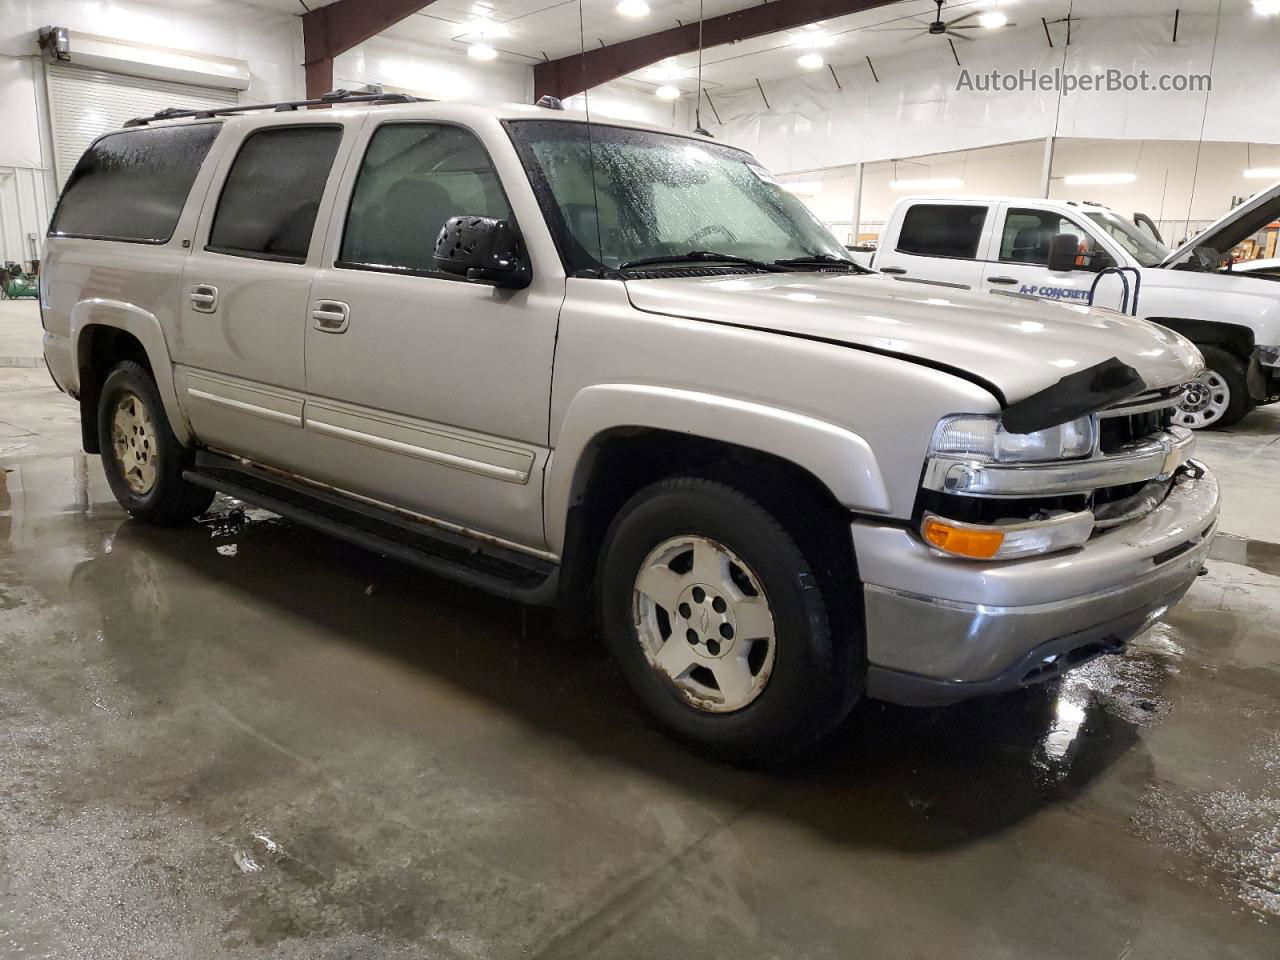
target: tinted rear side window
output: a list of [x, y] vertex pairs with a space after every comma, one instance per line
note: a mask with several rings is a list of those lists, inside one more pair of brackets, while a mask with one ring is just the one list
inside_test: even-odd
[[343, 132], [339, 126], [309, 127], [290, 126], [259, 131], [245, 139], [228, 175], [219, 200], [206, 250], [222, 253], [298, 263], [305, 261], [324, 188]]
[[171, 237], [198, 171], [222, 125], [215, 123], [131, 130], [107, 135], [96, 141], [79, 160], [65, 187], [50, 226], [49, 235], [164, 244]]
[[898, 252], [928, 256], [970, 259], [976, 258], [986, 216], [986, 207], [949, 204], [916, 204], [906, 212], [897, 247]]

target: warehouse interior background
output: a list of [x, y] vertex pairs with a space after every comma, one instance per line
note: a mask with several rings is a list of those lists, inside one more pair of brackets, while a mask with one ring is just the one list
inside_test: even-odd
[[[1239, 200], [1280, 178], [1280, 113], [1275, 106], [1275, 50], [1280, 39], [1280, 3], [1271, 0], [955, 0], [944, 5], [943, 20], [977, 14], [968, 33], [934, 36], [917, 28], [937, 15], [933, 0], [886, 5], [703, 50], [693, 52], [670, 57], [567, 98], [569, 107], [589, 106], [594, 115], [692, 129], [699, 124], [716, 138], [752, 152], [848, 243], [874, 241], [895, 199], [909, 193], [1008, 194], [1101, 202], [1124, 214], [1146, 213], [1171, 244], [1197, 232]], [[299, 0], [182, 0], [161, 4], [63, 0], [0, 0], [0, 262], [33, 260], [59, 186], [88, 142], [129, 118], [176, 102], [221, 105], [300, 98], [307, 88], [302, 15], [324, 3]], [[572, 60], [581, 49], [599, 49], [735, 10], [734, 0], [657, 0], [616, 4], [512, 0], [436, 0], [333, 59], [333, 87], [355, 89], [371, 85], [430, 98], [530, 102], [538, 63]], [[974, 78], [995, 70], [1104, 74], [1108, 72], [1209, 76], [1208, 89], [1164, 92], [1046, 91], [989, 92], [957, 88], [962, 69]], [[71, 63], [44, 63], [34, 42], [37, 30], [52, 25], [66, 27], [77, 52]]]

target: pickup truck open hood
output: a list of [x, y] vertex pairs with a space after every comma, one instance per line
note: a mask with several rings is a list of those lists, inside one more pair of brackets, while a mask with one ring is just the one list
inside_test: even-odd
[[1240, 242], [1262, 229], [1269, 223], [1280, 218], [1280, 181], [1268, 189], [1260, 192], [1213, 223], [1201, 233], [1176, 249], [1160, 266], [1166, 268], [1176, 267], [1189, 259], [1196, 247], [1208, 247], [1224, 255]]
[[1014, 403], [1056, 383], [1060, 379], [1115, 357], [1136, 369], [1149, 389], [1177, 385], [1194, 377], [1203, 363], [1194, 345], [1166, 329], [1108, 310], [1004, 294], [978, 293], [939, 285], [858, 274], [776, 273], [759, 275], [632, 280], [625, 283], [632, 306], [647, 312], [771, 331], [890, 354], [951, 371], [995, 389], [1004, 403]]

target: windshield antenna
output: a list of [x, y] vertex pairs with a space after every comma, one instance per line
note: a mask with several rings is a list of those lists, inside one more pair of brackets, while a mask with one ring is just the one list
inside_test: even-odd
[[695, 108], [695, 133], [708, 137], [712, 135], [702, 126], [700, 118], [701, 103], [703, 96], [702, 69], [703, 57], [703, 25], [704, 21], [703, 8], [704, 0], [699, 0], [698, 43], [697, 89], [697, 98]]

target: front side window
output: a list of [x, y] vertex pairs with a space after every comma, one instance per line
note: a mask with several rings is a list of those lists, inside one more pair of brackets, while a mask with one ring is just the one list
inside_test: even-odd
[[50, 225], [49, 235], [149, 243], [166, 243], [172, 235], [196, 177], [221, 126], [220, 122], [129, 130], [100, 137], [82, 156], [67, 182]]
[[751, 156], [739, 150], [673, 134], [567, 121], [509, 121], [506, 125], [525, 165], [568, 271], [614, 269], [633, 261], [704, 251], [765, 261], [822, 256], [848, 261], [848, 253], [798, 198], [785, 191]]
[[922, 203], [911, 206], [905, 214], [897, 246], [897, 252], [917, 255], [961, 259], [976, 259], [988, 209], [982, 205], [937, 204]]
[[1006, 215], [1001, 240], [1000, 261], [1047, 266], [1051, 243], [1055, 235], [1066, 234], [1076, 237], [1078, 250], [1077, 265], [1082, 268], [1092, 265], [1097, 268], [1102, 258], [1109, 259], [1105, 251], [1099, 251], [1094, 240], [1083, 227], [1071, 219], [1050, 211], [1030, 209], [1010, 209]]
[[218, 203], [206, 249], [218, 253], [296, 263], [306, 261], [316, 216], [343, 132], [340, 126], [288, 126], [261, 130], [246, 138], [229, 172]]
[[353, 190], [338, 266], [437, 275], [433, 257], [435, 242], [445, 222], [455, 216], [483, 216], [511, 219], [511, 211], [492, 162], [476, 135], [460, 127], [431, 123], [388, 123], [379, 128], [372, 137]]

